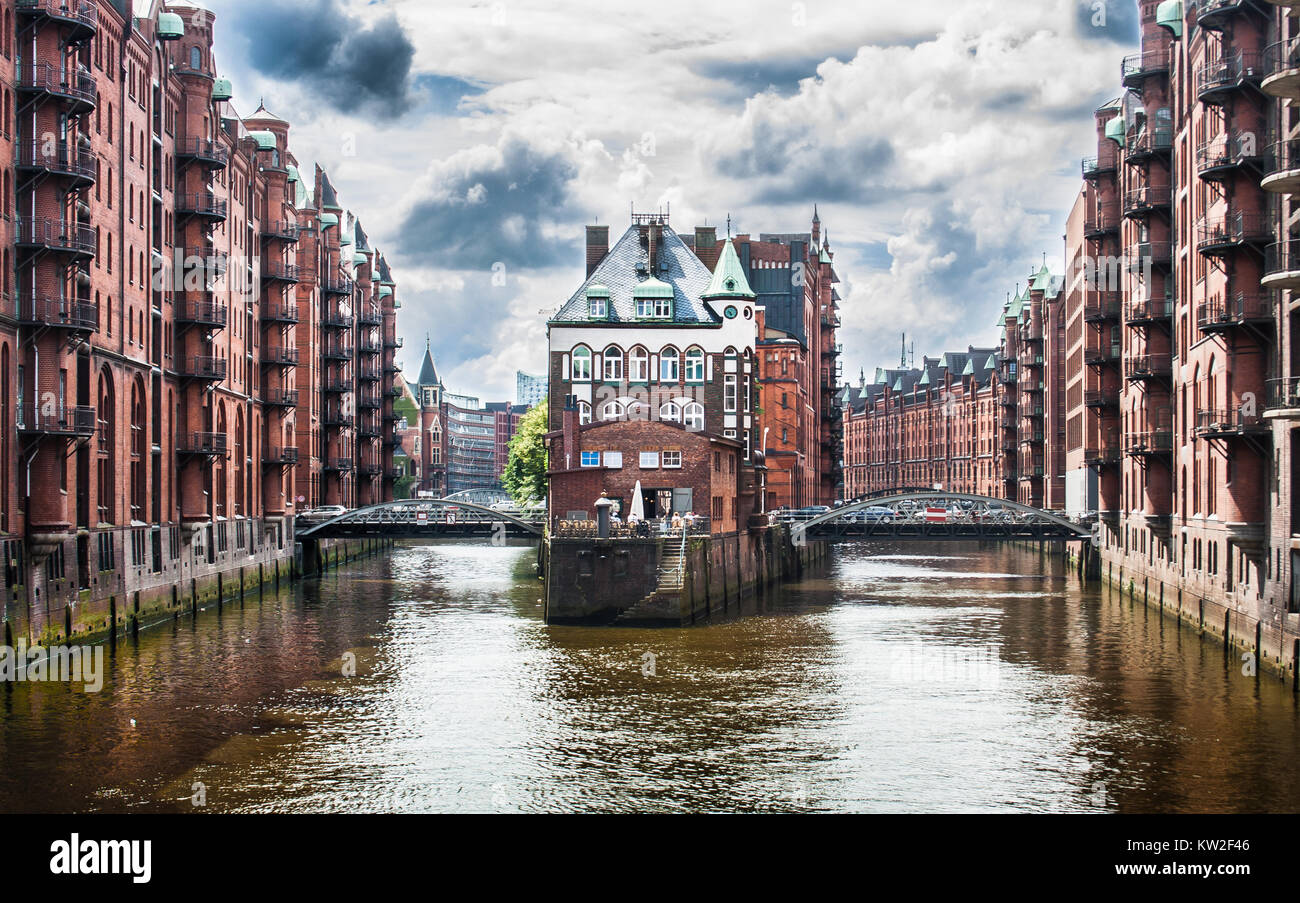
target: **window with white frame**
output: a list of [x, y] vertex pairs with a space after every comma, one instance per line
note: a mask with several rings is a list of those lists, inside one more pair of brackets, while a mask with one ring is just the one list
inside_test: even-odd
[[737, 411], [737, 379], [736, 374], [726, 374], [724, 377], [724, 412], [733, 413]]
[[595, 319], [602, 319], [607, 318], [607, 299], [603, 297], [589, 297], [590, 314], [590, 318]]
[[623, 405], [617, 401], [610, 401], [603, 406], [601, 410], [601, 420], [616, 420], [621, 418], [625, 413]]
[[581, 425], [590, 424], [592, 421], [592, 408], [590, 404], [584, 401], [578, 402], [579, 422]]
[[688, 350], [685, 356], [685, 381], [694, 383], [703, 382], [705, 377], [705, 356], [702, 349], [696, 347]]
[[666, 469], [680, 469], [682, 466], [682, 452], [679, 450], [671, 450], [662, 452], [662, 467]]
[[667, 402], [661, 406], [659, 413], [660, 420], [664, 422], [681, 422], [682, 411], [680, 406], [673, 402]]
[[660, 352], [660, 382], [678, 383], [679, 377], [679, 356], [677, 350], [671, 347], [666, 347]]
[[639, 467], [642, 469], [657, 469], [659, 466], [659, 452], [640, 452], [639, 457]]
[[616, 346], [608, 346], [603, 353], [603, 377], [605, 381], [620, 381], [623, 377], [623, 360], [622, 351]]
[[606, 451], [604, 454], [604, 464], [606, 468], [619, 469], [623, 468], [623, 457], [622, 452], [616, 451]]
[[690, 402], [683, 408], [683, 424], [688, 430], [699, 431], [704, 429], [705, 419], [705, 413], [703, 405], [697, 402]]
[[653, 310], [653, 316], [656, 318], [662, 318], [667, 319], [672, 317], [672, 299], [663, 298], [654, 299]]
[[592, 357], [590, 349], [580, 345], [572, 352], [572, 381], [590, 381], [592, 370]]
[[645, 348], [638, 346], [632, 349], [629, 356], [629, 380], [633, 382], [648, 382], [648, 369], [649, 363], [648, 354]]

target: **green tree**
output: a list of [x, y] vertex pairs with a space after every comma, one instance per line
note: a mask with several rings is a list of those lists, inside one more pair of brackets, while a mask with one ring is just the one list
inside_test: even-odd
[[519, 506], [528, 505], [545, 500], [547, 487], [547, 456], [544, 436], [548, 429], [548, 414], [546, 402], [542, 402], [532, 408], [522, 417], [517, 431], [509, 444], [509, 456], [502, 480], [503, 487]]

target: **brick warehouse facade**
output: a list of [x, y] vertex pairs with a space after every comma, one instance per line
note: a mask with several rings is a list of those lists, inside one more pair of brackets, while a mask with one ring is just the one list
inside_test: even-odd
[[[396, 374], [395, 289], [387, 264], [337, 202], [324, 173], [302, 174], [289, 147], [289, 125], [262, 108], [244, 120], [232, 108], [230, 84], [218, 76], [212, 52], [215, 15], [190, 3], [155, 4], [140, 18], [121, 0], [9, 0], [0, 3], [0, 54], [15, 62], [16, 80], [0, 86], [0, 103], [14, 132], [0, 137], [6, 210], [1, 220], [0, 414], [18, 429], [0, 434], [0, 537], [5, 553], [5, 621], [8, 636], [45, 640], [101, 633], [130, 614], [141, 617], [288, 569], [295, 512], [321, 503], [364, 504], [391, 496], [392, 384]], [[325, 325], [336, 312], [351, 320], [335, 337]]]
[[[1082, 162], [1083, 185], [1065, 223], [1065, 280], [1038, 298], [1038, 280], [1014, 297], [1003, 318], [999, 365], [1004, 378], [992, 385], [1000, 410], [1002, 491], [993, 494], [1097, 519], [1106, 577], [1259, 654], [1264, 661], [1293, 667], [1300, 649], [1300, 598], [1293, 577], [1300, 555], [1296, 442], [1300, 435], [1300, 365], [1293, 347], [1300, 335], [1300, 225], [1295, 198], [1300, 179], [1300, 25], [1286, 3], [1257, 0], [1138, 2], [1142, 48], [1120, 64], [1125, 95], [1096, 110], [1097, 152]], [[934, 460], [944, 452], [905, 444], [915, 405], [938, 405], [935, 388], [921, 394], [914, 371], [887, 371], [845, 394], [846, 495], [894, 487], [902, 476], [882, 470], [924, 453]], [[1040, 411], [1044, 443], [1034, 438]]]

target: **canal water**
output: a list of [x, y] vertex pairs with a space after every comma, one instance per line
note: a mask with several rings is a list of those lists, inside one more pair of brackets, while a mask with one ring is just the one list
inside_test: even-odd
[[814, 575], [748, 604], [749, 616], [692, 629], [609, 629], [545, 626], [531, 548], [413, 544], [278, 595], [255, 596], [120, 640], [107, 656], [107, 678], [99, 694], [59, 683], [0, 686], [0, 811], [381, 812], [851, 811], [855, 812], [1300, 811], [1300, 710], [1290, 689], [1272, 677], [1244, 677], [1240, 659], [1105, 589], [1082, 586], [1057, 559], [1020, 548], [950, 544], [844, 545]]

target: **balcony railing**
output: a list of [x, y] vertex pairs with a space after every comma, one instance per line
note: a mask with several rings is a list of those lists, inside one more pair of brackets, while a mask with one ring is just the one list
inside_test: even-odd
[[1266, 52], [1267, 73], [1261, 85], [1262, 92], [1272, 96], [1285, 99], [1300, 99], [1300, 42], [1289, 40], [1275, 43], [1269, 46]]
[[88, 226], [82, 226], [45, 217], [17, 217], [15, 241], [19, 246], [65, 252], [85, 257], [93, 257], [96, 252], [96, 234], [94, 229]]
[[1217, 137], [1199, 146], [1196, 153], [1197, 174], [1203, 179], [1214, 181], [1224, 181], [1245, 166], [1250, 166], [1258, 170], [1267, 166], [1267, 149], [1256, 133], [1233, 131]]
[[338, 411], [333, 411], [324, 413], [322, 420], [323, 424], [328, 428], [338, 428], [351, 427], [355, 422], [355, 415], [349, 413]]
[[1147, 215], [1156, 210], [1168, 210], [1171, 200], [1171, 191], [1169, 185], [1148, 185], [1127, 192], [1124, 196], [1123, 207], [1123, 214], [1128, 217], [1133, 218]]
[[334, 457], [330, 458], [326, 458], [323, 463], [323, 469], [332, 472], [351, 472], [354, 468], [354, 464], [352, 459], [348, 457]]
[[1095, 211], [1084, 223], [1084, 235], [1087, 240], [1098, 240], [1109, 235], [1118, 234], [1120, 218], [1114, 209], [1103, 209]]
[[226, 433], [210, 432], [192, 432], [178, 442], [178, 451], [184, 455], [207, 456], [217, 456], [226, 455], [228, 448], [228, 439]]
[[364, 393], [357, 396], [357, 407], [361, 409], [378, 409], [382, 407], [383, 402], [380, 396], [368, 393]]
[[261, 312], [263, 321], [275, 323], [299, 323], [299, 314], [297, 305], [293, 303], [275, 302], [264, 302], [261, 307]]
[[1151, 269], [1170, 270], [1173, 265], [1173, 247], [1170, 241], [1149, 241], [1137, 243], [1134, 247], [1137, 259], [1136, 263], [1144, 269], [1149, 265]]
[[190, 325], [197, 325], [212, 329], [225, 328], [228, 323], [228, 309], [225, 304], [209, 301], [183, 301], [176, 304], [176, 318], [178, 322]]
[[228, 364], [225, 359], [212, 356], [193, 356], [184, 361], [183, 375], [187, 378], [208, 381], [222, 381], [226, 379], [228, 368]]
[[323, 355], [326, 359], [335, 360], [351, 360], [354, 355], [353, 349], [351, 345], [342, 343], [327, 343], [323, 350]]
[[1147, 456], [1163, 456], [1172, 453], [1174, 436], [1172, 429], [1157, 429], [1147, 431], [1130, 433], [1126, 435], [1124, 445], [1126, 453], [1134, 457]]
[[385, 338], [383, 342], [384, 348], [390, 350], [399, 349], [403, 347], [403, 339], [399, 337], [395, 337], [393, 338]]
[[1201, 0], [1198, 6], [1198, 27], [1213, 30], [1223, 29], [1232, 17], [1246, 9], [1253, 6], [1252, 0]]
[[217, 220], [225, 220], [228, 212], [228, 205], [226, 199], [218, 198], [212, 191], [178, 195], [176, 199], [176, 209], [181, 215]]
[[328, 394], [343, 394], [352, 391], [353, 385], [349, 379], [337, 378], [328, 378], [322, 382], [323, 391]]
[[263, 405], [271, 407], [296, 407], [298, 403], [298, 390], [271, 388], [264, 391], [262, 399]]
[[376, 327], [382, 325], [382, 313], [378, 311], [364, 308], [357, 313], [357, 321], [360, 325], [365, 326]]
[[382, 381], [382, 369], [372, 366], [363, 366], [358, 369], [358, 379], [362, 381], [371, 382], [377, 382]]
[[1264, 293], [1238, 293], [1227, 300], [1220, 299], [1200, 304], [1197, 310], [1197, 322], [1201, 332], [1214, 333], [1252, 324], [1259, 326], [1273, 324], [1274, 305], [1271, 295]]
[[96, 103], [97, 87], [95, 78], [88, 72], [79, 71], [70, 75], [60, 67], [48, 62], [23, 63], [17, 66], [17, 80], [19, 90], [24, 93], [41, 94], [63, 100], [71, 106], [74, 112], [93, 109]]
[[1114, 363], [1121, 359], [1121, 349], [1118, 343], [1085, 349], [1085, 365], [1098, 366]]
[[1268, 432], [1268, 426], [1265, 420], [1257, 414], [1246, 414], [1239, 408], [1219, 410], [1201, 410], [1196, 412], [1195, 434], [1202, 438], [1214, 438], [1250, 435]]
[[291, 242], [298, 242], [300, 234], [300, 228], [297, 223], [286, 221], [274, 221], [263, 225], [262, 235], [263, 239]]
[[363, 336], [358, 341], [358, 348], [361, 354], [377, 354], [382, 353], [383, 345], [380, 339]]
[[35, 16], [46, 17], [66, 24], [79, 31], [77, 36], [81, 37], [88, 33], [93, 33], [98, 27], [98, 7], [87, 0], [16, 0], [15, 7], [18, 16]]
[[195, 270], [201, 269], [211, 276], [219, 276], [227, 273], [229, 265], [228, 255], [211, 249], [198, 247], [191, 247], [182, 249], [182, 266], [191, 267]]
[[44, 172], [73, 179], [83, 184], [93, 184], [97, 176], [96, 157], [93, 151], [63, 142], [28, 141], [18, 144], [15, 162], [17, 168]]
[[1120, 319], [1121, 305], [1117, 296], [1109, 295], [1095, 295], [1085, 300], [1083, 314], [1086, 322], [1097, 322]]
[[1159, 378], [1168, 378], [1172, 371], [1172, 359], [1170, 354], [1149, 354], [1133, 356], [1127, 359], [1126, 378], [1131, 381], [1147, 380]]
[[274, 260], [263, 260], [261, 274], [263, 279], [293, 283], [300, 282], [300, 268], [296, 265]]
[[1287, 289], [1300, 289], [1300, 240], [1292, 239], [1266, 247], [1264, 273], [1260, 283], [1266, 288]]
[[1148, 126], [1130, 141], [1125, 158], [1126, 162], [1133, 164], [1142, 163], [1154, 156], [1167, 156], [1171, 153], [1173, 133], [1172, 128], [1168, 126]]
[[261, 361], [264, 365], [282, 366], [297, 366], [300, 357], [298, 349], [274, 345], [263, 346]]
[[349, 330], [353, 327], [354, 321], [352, 315], [346, 315], [333, 311], [327, 311], [322, 318], [322, 328]]
[[1266, 409], [1271, 412], [1288, 413], [1287, 419], [1300, 419], [1300, 377], [1288, 377], [1269, 380], [1267, 386], [1267, 394]]
[[320, 282], [322, 290], [325, 294], [344, 295], [350, 296], [353, 292], [356, 284], [351, 279], [334, 274], [326, 274], [321, 277]]
[[1128, 304], [1125, 314], [1126, 321], [1133, 326], [1145, 326], [1169, 321], [1172, 317], [1173, 307], [1173, 299], [1168, 297], [1132, 301]]
[[1100, 408], [1113, 407], [1118, 405], [1118, 391], [1092, 390], [1084, 393], [1084, 403], [1086, 407], [1095, 408]]
[[1083, 178], [1090, 180], [1113, 174], [1117, 171], [1117, 154], [1113, 150], [1096, 156], [1084, 158], [1081, 164]]
[[179, 139], [176, 143], [176, 156], [178, 160], [193, 161], [214, 169], [224, 169], [229, 163], [229, 151], [219, 143], [210, 140], [198, 138]]
[[1089, 466], [1096, 468], [1115, 464], [1119, 462], [1122, 457], [1122, 450], [1120, 445], [1115, 442], [1101, 444], [1085, 451], [1085, 463]]
[[89, 406], [50, 406], [29, 403], [16, 406], [16, 428], [19, 433], [33, 434], [50, 437], [83, 438], [93, 435], [96, 429], [96, 409]]
[[273, 446], [265, 449], [263, 461], [267, 466], [277, 466], [294, 465], [299, 461], [299, 450], [295, 447], [277, 447]]
[[1260, 51], [1239, 51], [1221, 58], [1203, 63], [1196, 72], [1196, 89], [1198, 98], [1203, 102], [1209, 104], [1225, 103], [1231, 94], [1248, 85], [1259, 85], [1267, 73], [1267, 58], [1265, 53]]
[[1126, 88], [1140, 91], [1146, 79], [1167, 74], [1170, 67], [1170, 55], [1168, 50], [1160, 49], [1131, 55], [1123, 59], [1121, 69], [1121, 79]]
[[1266, 190], [1278, 193], [1294, 193], [1300, 190], [1300, 140], [1278, 141], [1272, 145], [1264, 166], [1264, 173], [1260, 186]]
[[1230, 214], [1221, 219], [1211, 221], [1201, 220], [1197, 226], [1197, 250], [1207, 256], [1221, 256], [1244, 246], [1263, 246], [1273, 239], [1273, 220], [1267, 214], [1238, 212]]
[[29, 295], [21, 295], [18, 299], [18, 309], [19, 319], [23, 326], [64, 329], [82, 333], [93, 332], [98, 326], [98, 308], [94, 303]]

